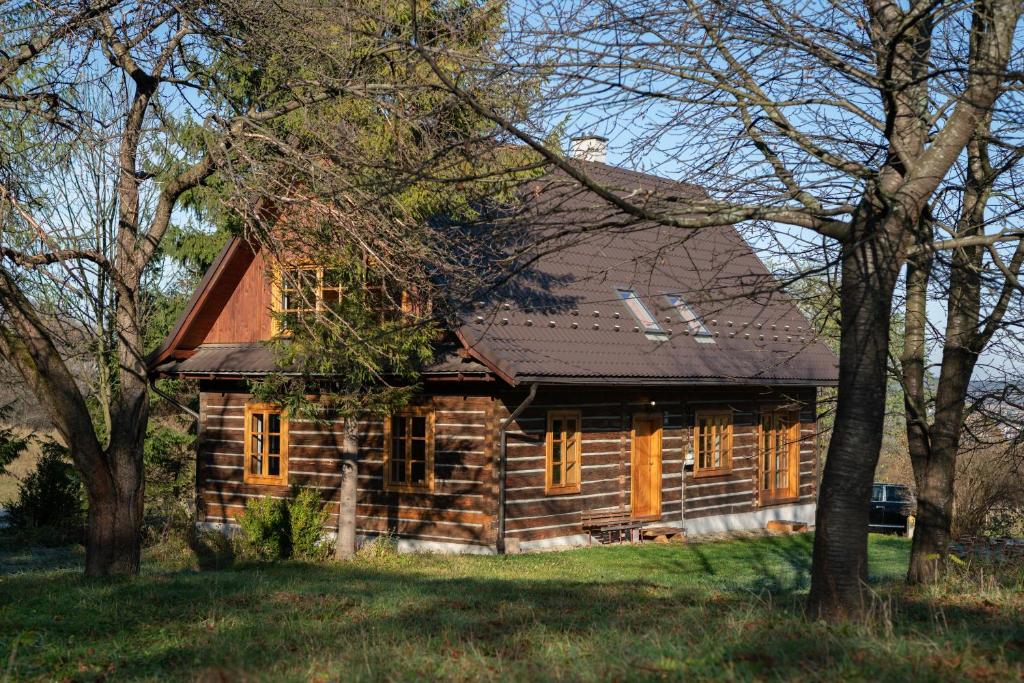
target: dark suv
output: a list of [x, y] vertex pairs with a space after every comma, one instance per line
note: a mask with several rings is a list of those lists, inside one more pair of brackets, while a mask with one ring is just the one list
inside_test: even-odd
[[907, 521], [914, 513], [914, 498], [908, 486], [897, 484], [874, 483], [869, 517], [869, 530], [887, 533], [899, 533], [907, 536], [910, 526]]

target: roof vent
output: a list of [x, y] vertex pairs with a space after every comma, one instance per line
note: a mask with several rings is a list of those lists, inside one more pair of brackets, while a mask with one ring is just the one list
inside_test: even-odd
[[570, 142], [570, 156], [575, 159], [586, 161], [605, 163], [607, 152], [607, 145], [608, 139], [597, 135], [590, 134], [573, 137]]

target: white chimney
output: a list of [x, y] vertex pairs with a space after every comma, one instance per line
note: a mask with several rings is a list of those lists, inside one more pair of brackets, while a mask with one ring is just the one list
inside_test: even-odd
[[608, 138], [591, 134], [574, 137], [570, 141], [570, 156], [575, 159], [605, 163], [606, 159]]

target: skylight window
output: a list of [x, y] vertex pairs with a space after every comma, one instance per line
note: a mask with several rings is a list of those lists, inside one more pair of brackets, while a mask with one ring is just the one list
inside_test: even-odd
[[666, 294], [665, 297], [669, 305], [677, 311], [689, 332], [698, 342], [705, 343], [714, 343], [713, 337], [694, 310], [683, 300], [681, 296], [674, 294]]
[[631, 313], [637, 320], [640, 324], [642, 331], [649, 336], [667, 336], [664, 330], [634, 290], [628, 289], [617, 289], [617, 293]]

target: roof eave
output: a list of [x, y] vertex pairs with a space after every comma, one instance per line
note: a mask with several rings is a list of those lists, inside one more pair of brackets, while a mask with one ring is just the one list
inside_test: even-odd
[[518, 382], [527, 384], [536, 383], [543, 385], [590, 385], [636, 387], [659, 386], [690, 386], [694, 385], [711, 386], [717, 385], [740, 386], [781, 386], [804, 387], [834, 387], [838, 385], [838, 379], [792, 379], [716, 377], [625, 377], [603, 376], [564, 376], [522, 375], [517, 377]]

